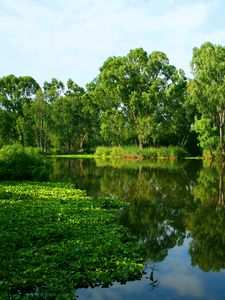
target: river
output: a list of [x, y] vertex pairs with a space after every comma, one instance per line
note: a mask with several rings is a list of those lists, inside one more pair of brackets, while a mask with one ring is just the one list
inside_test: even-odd
[[122, 199], [131, 202], [129, 208], [118, 211], [118, 221], [126, 226], [139, 237], [140, 243], [144, 244], [147, 257], [145, 272], [140, 280], [132, 281], [125, 284], [116, 283], [106, 289], [101, 287], [82, 289], [77, 290], [78, 299], [114, 300], [123, 299], [135, 300], [140, 299], [173, 299], [186, 300], [190, 299], [219, 300], [225, 298], [225, 217], [224, 194], [224, 164], [196, 161], [134, 161], [79, 159], [53, 159], [54, 172], [51, 179], [57, 181], [72, 182], [76, 187], [87, 191], [87, 194], [93, 197], [110, 197]]

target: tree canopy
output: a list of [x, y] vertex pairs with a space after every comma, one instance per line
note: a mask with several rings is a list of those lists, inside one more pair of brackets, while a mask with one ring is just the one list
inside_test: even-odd
[[225, 92], [225, 47], [218, 45], [214, 45], [210, 42], [206, 42], [199, 48], [194, 48], [193, 52], [193, 56], [191, 64], [194, 77], [190, 84], [189, 89], [191, 100], [195, 105], [200, 115], [196, 120], [196, 130], [199, 134], [200, 144], [204, 142], [204, 135], [207, 135], [208, 143], [201, 146], [212, 150], [216, 148], [220, 149], [221, 153], [224, 153], [224, 129], [225, 107], [225, 102], [224, 98]]

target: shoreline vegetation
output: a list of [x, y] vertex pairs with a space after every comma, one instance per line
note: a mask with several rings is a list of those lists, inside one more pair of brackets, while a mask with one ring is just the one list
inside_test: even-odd
[[166, 159], [173, 160], [186, 157], [189, 154], [182, 148], [177, 146], [161, 147], [156, 148], [152, 147], [144, 148], [140, 149], [139, 147], [133, 146], [127, 146], [125, 147], [97, 147], [95, 153], [96, 156], [101, 157], [110, 157], [114, 158], [131, 159]]
[[72, 184], [29, 182], [1, 182], [0, 187], [0, 202], [1, 208], [0, 213], [1, 229], [0, 274], [0, 293], [2, 297], [17, 299], [40, 299], [55, 299], [60, 296], [64, 299], [71, 299], [75, 296], [75, 288], [100, 285], [108, 286], [117, 281], [124, 283], [129, 280], [139, 279], [142, 275], [145, 260], [142, 254], [142, 247], [137, 238], [124, 226], [119, 224], [117, 220], [118, 208], [122, 209], [130, 204], [114, 199], [93, 199], [87, 196], [84, 191], [75, 189]]
[[98, 146], [93, 154], [84, 153], [74, 154], [52, 154], [48, 157], [57, 158], [94, 158], [96, 159], [101, 158], [105, 159], [108, 158], [112, 159], [135, 160], [143, 160], [147, 159], [166, 160], [189, 159], [201, 159], [204, 157], [195, 156], [197, 157], [191, 157], [187, 151], [183, 148], [178, 146], [160, 147], [148, 147], [140, 149], [136, 146], [113, 146], [115, 147]]
[[110, 158], [130, 160], [154, 159], [162, 159], [175, 160], [181, 158], [185, 158], [189, 157], [188, 152], [183, 148], [178, 146], [160, 147], [148, 147], [140, 149], [136, 146], [113, 146], [115, 147], [98, 146], [96, 149], [94, 154], [52, 154], [48, 157], [70, 158]]

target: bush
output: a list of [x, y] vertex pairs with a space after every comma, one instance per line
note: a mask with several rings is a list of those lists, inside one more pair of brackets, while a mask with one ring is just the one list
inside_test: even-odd
[[51, 170], [51, 163], [36, 149], [31, 147], [25, 148], [17, 144], [8, 146], [4, 146], [0, 151], [0, 180], [39, 180], [44, 180], [48, 178]]

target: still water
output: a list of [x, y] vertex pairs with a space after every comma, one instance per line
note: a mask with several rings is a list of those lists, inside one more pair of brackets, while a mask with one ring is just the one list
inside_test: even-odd
[[101, 160], [55, 159], [54, 164], [54, 173], [51, 180], [71, 182], [78, 188], [86, 190], [88, 195], [95, 197], [107, 196], [126, 200], [131, 202], [130, 208], [119, 212], [119, 221], [126, 226], [139, 237], [140, 242], [144, 244], [148, 260], [142, 279], [124, 284], [116, 283], [109, 288], [79, 289], [77, 293], [79, 299], [108, 300], [127, 299], [131, 300], [144, 299], [179, 299], [183, 300], [192, 299], [204, 299], [215, 300], [225, 299], [225, 215], [224, 196], [225, 166], [220, 164], [204, 163], [200, 161], [180, 162], [181, 163], [162, 161], [119, 161]]

